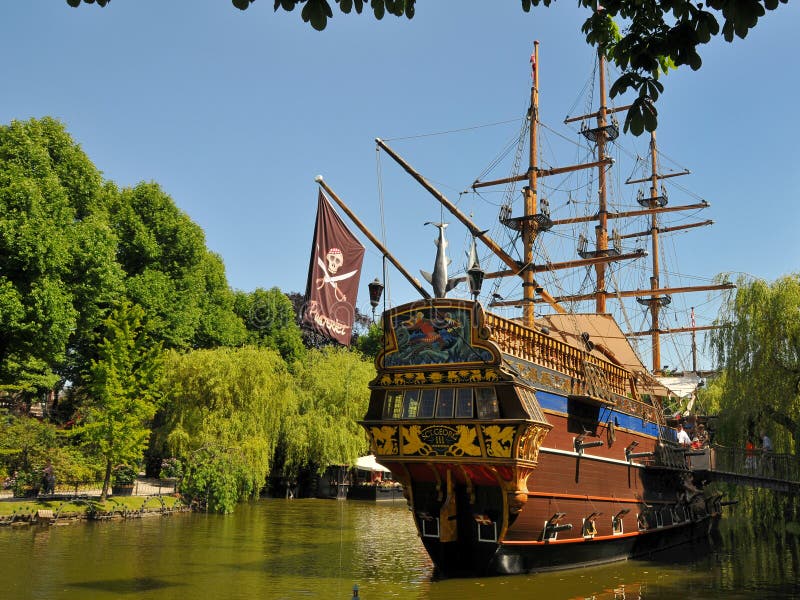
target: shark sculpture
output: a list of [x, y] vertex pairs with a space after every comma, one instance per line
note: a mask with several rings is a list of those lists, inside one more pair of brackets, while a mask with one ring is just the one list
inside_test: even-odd
[[470, 250], [466, 253], [468, 258], [467, 267], [467, 271], [476, 268], [480, 269], [480, 265], [477, 251], [477, 247], [475, 238], [474, 236], [471, 243]]
[[429, 282], [433, 287], [435, 298], [442, 298], [446, 297], [446, 293], [452, 289], [459, 283], [466, 281], [466, 277], [462, 276], [448, 279], [447, 268], [451, 261], [446, 255], [446, 249], [448, 244], [445, 237], [444, 230], [448, 224], [442, 223], [426, 222], [425, 225], [435, 225], [439, 230], [439, 236], [435, 241], [437, 250], [434, 268], [432, 274], [423, 270], [419, 270], [425, 280]]

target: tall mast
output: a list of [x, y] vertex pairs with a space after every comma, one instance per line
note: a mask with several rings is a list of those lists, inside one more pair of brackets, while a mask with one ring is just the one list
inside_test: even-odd
[[[650, 304], [652, 337], [652, 370], [655, 374], [661, 370], [660, 341], [659, 316], [660, 300], [654, 291], [649, 300]], [[652, 265], [651, 290], [656, 290], [660, 288], [659, 251], [659, 241], [657, 215], [654, 211], [651, 216]], [[656, 208], [658, 203], [658, 181], [656, 135], [653, 130], [650, 142], [651, 166], [650, 208]]]
[[696, 371], [696, 354], [695, 339], [696, 331], [715, 327], [696, 327], [692, 310], [692, 327], [662, 330], [660, 324], [660, 309], [671, 304], [671, 294], [678, 293], [721, 290], [736, 287], [729, 283], [717, 284], [706, 286], [696, 286], [669, 288], [662, 288], [660, 278], [660, 234], [713, 224], [712, 220], [663, 228], [658, 227], [658, 215], [663, 213], [690, 209], [695, 207], [704, 208], [709, 205], [704, 201], [700, 206], [694, 205], [668, 207], [668, 199], [663, 188], [659, 192], [659, 180], [689, 174], [688, 170], [670, 173], [658, 173], [658, 153], [655, 132], [651, 132], [650, 147], [650, 175], [639, 179], [627, 179], [626, 184], [632, 184], [650, 182], [650, 193], [646, 196], [641, 191], [637, 200], [646, 209], [639, 213], [650, 214], [650, 229], [620, 237], [637, 237], [643, 235], [651, 235], [652, 270], [649, 290], [641, 290], [642, 295], [649, 292], [649, 296], [641, 297], [635, 291], [618, 291], [617, 295], [624, 297], [634, 295], [639, 303], [649, 308], [652, 323], [648, 331], [627, 333], [627, 337], [651, 336], [652, 373], [662, 372], [660, 339], [662, 334], [673, 334], [691, 331], [693, 346], [693, 367]]
[[[605, 69], [605, 61], [602, 48], [598, 49], [599, 69], [600, 105], [597, 115], [598, 133], [596, 138], [597, 144], [597, 158], [599, 163], [604, 163], [606, 158], [607, 120]], [[606, 164], [601, 164], [598, 168], [599, 202], [598, 216], [599, 222], [596, 228], [596, 245], [597, 255], [604, 255], [608, 248], [606, 178]], [[606, 285], [606, 263], [597, 263], [595, 267], [596, 273], [596, 312], [603, 314], [606, 310], [606, 299], [605, 295]]]
[[697, 357], [696, 334], [696, 325], [695, 318], [694, 307], [691, 307], [692, 344], [692, 369], [694, 373], [698, 373], [697, 364]]
[[535, 286], [534, 273], [530, 268], [533, 264], [533, 244], [536, 234], [536, 223], [532, 218], [537, 212], [538, 147], [538, 74], [539, 70], [538, 51], [539, 42], [534, 40], [534, 49], [531, 57], [532, 69], [532, 77], [530, 115], [530, 130], [528, 184], [524, 191], [524, 213], [525, 217], [522, 230], [523, 238], [523, 258], [526, 269], [523, 274], [523, 324], [529, 327], [533, 327], [535, 314], [534, 310]]

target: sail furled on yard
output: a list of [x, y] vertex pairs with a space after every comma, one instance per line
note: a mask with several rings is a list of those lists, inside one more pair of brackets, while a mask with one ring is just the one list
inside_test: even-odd
[[350, 345], [360, 275], [365, 248], [352, 233], [335, 211], [321, 190], [319, 194], [317, 216], [311, 254], [306, 292], [306, 306], [303, 319], [304, 324], [320, 333], [345, 345]]

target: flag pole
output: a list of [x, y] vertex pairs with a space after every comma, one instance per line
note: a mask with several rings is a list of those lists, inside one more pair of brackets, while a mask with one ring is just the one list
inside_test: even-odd
[[314, 179], [322, 189], [333, 199], [352, 221], [376, 247], [380, 251], [417, 290], [425, 299], [431, 299], [430, 295], [421, 285], [417, 279], [413, 277], [357, 217], [326, 183], [320, 174]]

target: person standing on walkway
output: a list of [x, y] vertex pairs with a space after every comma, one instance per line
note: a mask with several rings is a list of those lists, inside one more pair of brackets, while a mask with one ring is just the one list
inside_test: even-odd
[[771, 454], [773, 449], [771, 440], [767, 435], [765, 431], [762, 429], [760, 433], [762, 450], [762, 465], [763, 473], [771, 475], [772, 473], [773, 467]]
[[688, 434], [684, 429], [682, 423], [679, 422], [677, 425], [677, 442], [681, 445], [686, 447], [691, 445], [691, 440]]
[[43, 470], [43, 478], [42, 476], [43, 490], [44, 494], [49, 495], [54, 494], [55, 484], [56, 479], [53, 466], [50, 460], [48, 460]]

